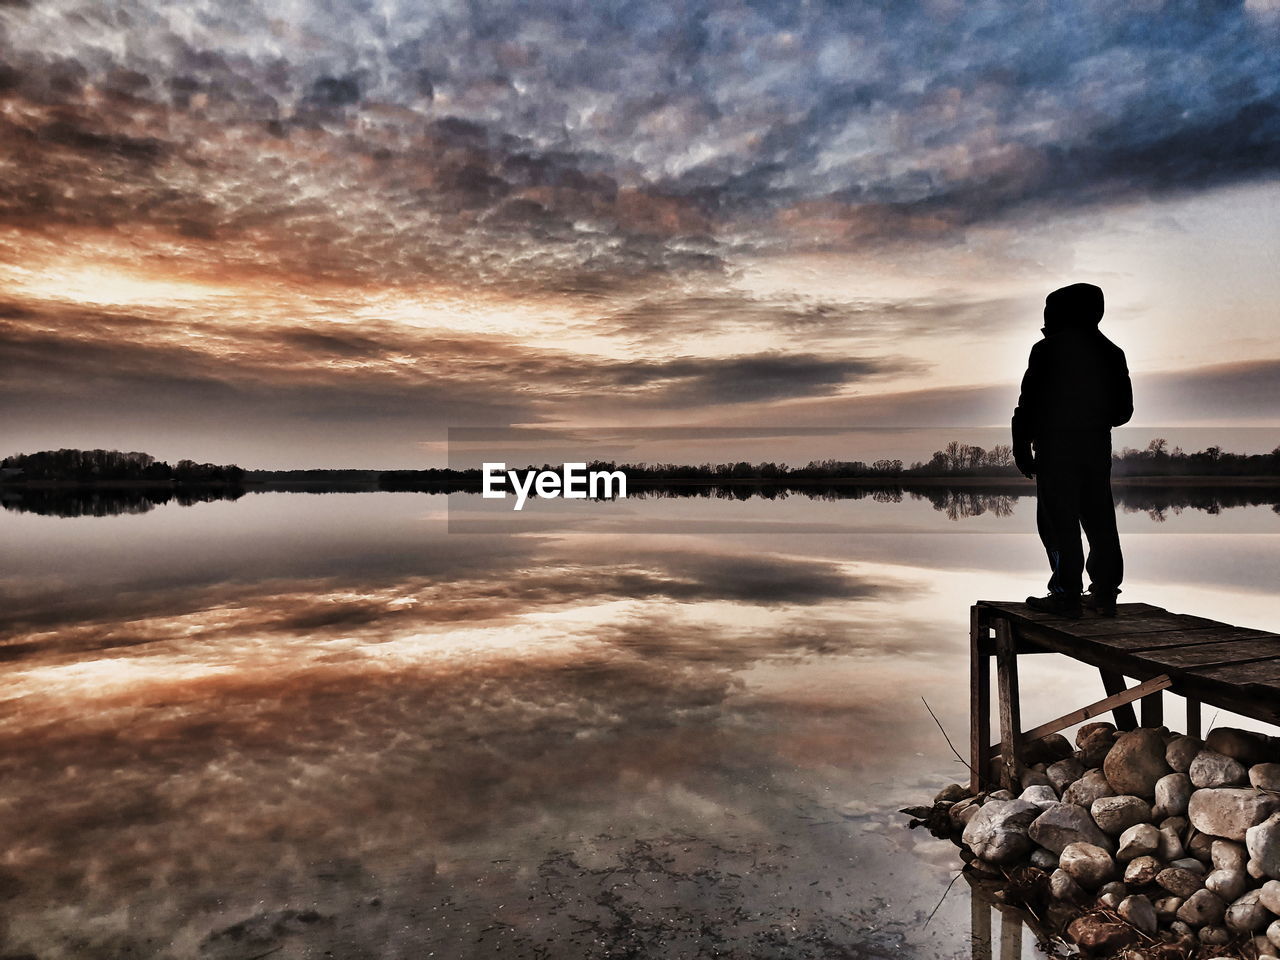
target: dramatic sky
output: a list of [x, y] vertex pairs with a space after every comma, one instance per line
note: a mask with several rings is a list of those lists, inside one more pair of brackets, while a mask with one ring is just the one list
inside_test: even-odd
[[1262, 450], [1280, 441], [1280, 269], [1280, 2], [744, 2], [732, 0], [497, 0], [487, 2], [0, 0], [0, 453], [60, 446], [122, 447], [258, 466], [411, 466], [442, 462], [448, 427], [642, 428], [634, 459], [689, 453], [669, 438], [692, 436], [698, 459], [783, 454], [848, 457], [871, 450], [927, 459], [936, 435], [972, 436], [1006, 422], [1046, 291], [1082, 279], [1101, 284], [1109, 297], [1104, 329], [1128, 351], [1137, 389], [1139, 436], [1199, 427]]

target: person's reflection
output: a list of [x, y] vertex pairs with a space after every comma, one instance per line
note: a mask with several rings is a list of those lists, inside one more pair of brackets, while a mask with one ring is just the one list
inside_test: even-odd
[[[1124, 571], [1110, 483], [1112, 427], [1128, 422], [1133, 412], [1131, 383], [1123, 351], [1097, 329], [1105, 308], [1102, 289], [1080, 282], [1049, 293], [1044, 307], [1044, 338], [1033, 346], [1012, 422], [1014, 460], [1022, 474], [1037, 481], [1037, 526], [1051, 565], [1048, 596], [1026, 598], [1032, 608], [1072, 618], [1080, 616], [1082, 581], [1086, 567], [1092, 582], [1085, 603], [1104, 615], [1113, 615]], [[1080, 535], [1082, 527], [1090, 545], [1086, 565]]]

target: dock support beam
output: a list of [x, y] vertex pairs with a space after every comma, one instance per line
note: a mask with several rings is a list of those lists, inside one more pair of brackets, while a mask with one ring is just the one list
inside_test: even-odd
[[1191, 737], [1199, 739], [1201, 735], [1202, 724], [1201, 715], [1201, 701], [1188, 696], [1186, 700], [1186, 734]]
[[1021, 746], [1020, 710], [1016, 643], [1008, 620], [1000, 617], [995, 625], [1001, 744], [1000, 782], [1002, 788], [1017, 792], [1019, 776], [1018, 757]]
[[988, 752], [990, 744], [990, 658], [992, 651], [985, 613], [976, 605], [971, 607], [970, 626], [970, 792], [975, 795], [981, 792], [989, 778]]
[[[1131, 704], [1124, 704], [1115, 708], [1112, 712], [1118, 730], [1133, 730], [1138, 726], [1136, 714]], [[1101, 678], [1106, 692], [1110, 696], [1122, 693], [1126, 688], [1123, 676], [1113, 672], [1100, 669]]]

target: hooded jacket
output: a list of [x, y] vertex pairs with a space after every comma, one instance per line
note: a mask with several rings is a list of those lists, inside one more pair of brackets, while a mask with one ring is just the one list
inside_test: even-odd
[[1096, 314], [1080, 310], [1046, 310], [1045, 337], [1033, 346], [1012, 421], [1014, 455], [1020, 464], [1031, 461], [1032, 446], [1038, 458], [1059, 453], [1073, 457], [1091, 453], [1110, 458], [1110, 429], [1128, 422], [1133, 412], [1132, 387], [1124, 352], [1097, 329], [1101, 314], [1100, 292]]

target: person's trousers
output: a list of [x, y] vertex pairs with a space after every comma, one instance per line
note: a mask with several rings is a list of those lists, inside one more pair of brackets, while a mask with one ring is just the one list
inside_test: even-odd
[[[1123, 576], [1123, 561], [1118, 535], [1110, 481], [1111, 459], [1109, 454], [1105, 457], [1071, 457], [1037, 458], [1037, 527], [1052, 570], [1049, 592], [1073, 595], [1081, 594], [1083, 575], [1086, 569], [1091, 579], [1091, 591], [1098, 594], [1118, 592]], [[1088, 541], [1089, 549], [1087, 564], [1082, 550], [1081, 529]]]

